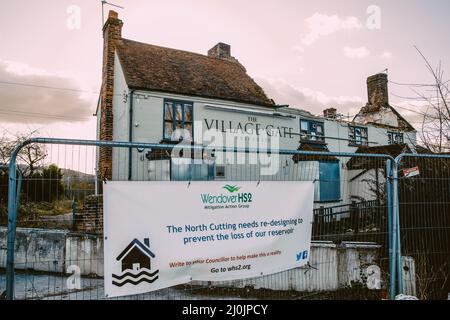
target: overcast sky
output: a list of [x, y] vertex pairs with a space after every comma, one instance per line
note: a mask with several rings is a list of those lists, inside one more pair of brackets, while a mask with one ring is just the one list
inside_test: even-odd
[[[143, 42], [200, 53], [204, 53], [219, 41], [231, 44], [232, 54], [247, 68], [248, 72], [278, 104], [287, 104], [319, 114], [325, 108], [334, 106], [343, 114], [354, 114], [367, 101], [366, 78], [387, 68], [390, 81], [405, 83], [431, 83], [431, 78], [413, 45], [418, 46], [434, 65], [441, 60], [445, 71], [450, 71], [450, 43], [447, 35], [450, 28], [450, 0], [423, 1], [415, 0], [378, 1], [350, 0], [333, 1], [267, 0], [204, 0], [124, 1], [110, 1], [126, 8], [117, 10], [124, 23], [122, 37]], [[13, 132], [38, 127], [44, 136], [95, 139], [95, 120], [92, 116], [95, 110], [101, 81], [102, 39], [102, 21], [100, 0], [67, 1], [63, 0], [16, 0], [2, 3], [0, 14], [0, 127]], [[408, 88], [390, 83], [391, 103], [412, 109], [416, 108], [397, 96], [412, 96]], [[414, 113], [403, 109], [397, 110], [414, 122]], [[54, 89], [50, 87], [66, 88], [73, 91]], [[41, 86], [24, 86], [18, 83]]]

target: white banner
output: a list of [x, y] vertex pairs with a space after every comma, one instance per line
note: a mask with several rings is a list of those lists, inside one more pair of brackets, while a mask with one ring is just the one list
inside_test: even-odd
[[308, 262], [310, 250], [314, 187], [312, 182], [289, 181], [235, 182], [136, 182], [107, 181], [104, 185], [104, 222], [105, 242], [104, 246], [105, 294], [110, 297], [142, 293], [189, 282], [193, 280], [208, 281], [222, 281], [254, 277], [278, 272], [301, 266]]

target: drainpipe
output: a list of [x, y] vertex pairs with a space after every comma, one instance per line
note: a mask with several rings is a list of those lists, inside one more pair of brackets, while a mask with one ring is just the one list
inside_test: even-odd
[[[129, 96], [130, 100], [129, 117], [129, 142], [132, 143], [133, 141], [133, 95], [135, 90], [133, 88], [130, 92]], [[128, 180], [132, 180], [132, 148], [129, 148], [128, 167]]]

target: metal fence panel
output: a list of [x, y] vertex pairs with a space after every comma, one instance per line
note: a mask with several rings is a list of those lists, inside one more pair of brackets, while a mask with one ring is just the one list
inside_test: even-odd
[[420, 299], [447, 299], [450, 292], [450, 155], [412, 155], [403, 155], [397, 159], [398, 165], [398, 196], [400, 237], [399, 246], [400, 274], [403, 278], [403, 291], [415, 295]]
[[[271, 299], [368, 299], [389, 298], [391, 268], [389, 262], [390, 230], [392, 223], [390, 216], [391, 200], [390, 194], [391, 180], [387, 178], [390, 168], [390, 156], [285, 150], [268, 151], [260, 150], [190, 147], [172, 157], [173, 146], [150, 144], [43, 139], [34, 139], [29, 142], [43, 148], [47, 155], [43, 161], [31, 169], [18, 160], [16, 169], [22, 174], [21, 186], [17, 187], [19, 175], [14, 180], [14, 187], [20, 190], [13, 198], [21, 197], [18, 203], [9, 205], [17, 214], [16, 221], [9, 224], [10, 229], [19, 227], [14, 235], [15, 261], [13, 268], [15, 272], [14, 286], [16, 299], [104, 299], [103, 286], [103, 206], [101, 194], [102, 179], [107, 176], [116, 180], [166, 181], [174, 180], [281, 181], [315, 181], [314, 221], [312, 227], [312, 252], [309, 266], [257, 278], [223, 282], [195, 282], [127, 298], [134, 299], [242, 299], [250, 298]], [[112, 149], [113, 163], [111, 172], [99, 172], [96, 161], [100, 146]], [[261, 173], [262, 164], [252, 164], [253, 158], [262, 154], [268, 157], [278, 156], [276, 173], [266, 175]], [[2, 220], [0, 244], [3, 249], [7, 246], [6, 220]], [[5, 268], [6, 252], [2, 250], [0, 258], [1, 268]], [[1, 270], [0, 282], [5, 283], [5, 269]]]

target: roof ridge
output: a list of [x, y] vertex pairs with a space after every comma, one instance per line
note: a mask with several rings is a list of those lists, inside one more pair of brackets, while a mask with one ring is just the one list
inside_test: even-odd
[[208, 59], [212, 59], [216, 61], [219, 61], [236, 65], [236, 63], [232, 61], [216, 57], [212, 57], [207, 55], [196, 52], [180, 49], [179, 49], [152, 44], [146, 43], [139, 41], [123, 38], [120, 40], [124, 40], [128, 42], [132, 42], [143, 45], [158, 48], [169, 50], [186, 53], [195, 55]]

